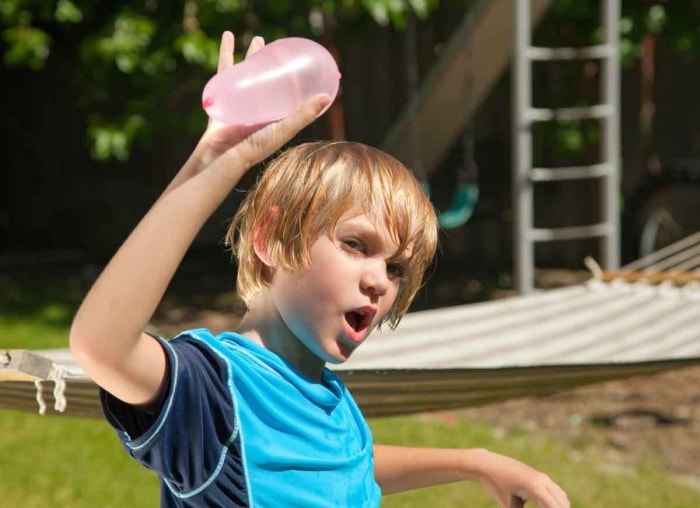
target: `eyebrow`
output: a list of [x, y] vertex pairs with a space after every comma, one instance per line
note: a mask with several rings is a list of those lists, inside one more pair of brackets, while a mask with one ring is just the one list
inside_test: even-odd
[[[395, 246], [397, 250], [385, 259], [387, 260], [405, 262], [410, 262], [412, 255], [406, 252], [410, 252], [408, 248], [404, 249], [400, 252], [398, 250], [398, 244], [394, 244], [394, 241], [386, 228], [384, 228], [387, 233], [386, 237], [380, 233], [378, 227], [370, 221], [364, 218], [356, 217], [352, 217], [338, 224], [349, 229], [349, 233], [353, 234], [362, 235], [367, 242], [375, 245], [389, 246], [385, 240], [387, 237], [390, 240], [391, 246]], [[343, 234], [348, 234], [344, 230]]]
[[377, 227], [372, 223], [370, 221], [356, 218], [352, 218], [339, 223], [337, 229], [342, 229], [343, 233], [350, 232], [348, 233], [360, 234], [378, 243], [385, 244], [383, 237], [379, 232]]

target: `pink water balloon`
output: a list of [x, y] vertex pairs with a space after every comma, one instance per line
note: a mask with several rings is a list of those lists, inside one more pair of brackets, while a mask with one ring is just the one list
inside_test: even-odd
[[243, 61], [213, 76], [203, 90], [202, 105], [210, 118], [232, 125], [242, 125], [266, 123], [281, 119], [299, 109], [307, 99], [317, 94], [325, 93], [331, 97], [328, 108], [338, 92], [340, 75], [335, 58], [321, 45], [308, 39], [292, 37], [280, 39], [266, 45]]

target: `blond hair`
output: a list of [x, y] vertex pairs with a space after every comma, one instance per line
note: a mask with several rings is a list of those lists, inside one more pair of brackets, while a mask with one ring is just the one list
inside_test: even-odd
[[249, 305], [253, 297], [269, 285], [265, 264], [255, 255], [254, 240], [264, 249], [271, 263], [290, 272], [310, 264], [310, 247], [321, 235], [331, 233], [340, 218], [346, 211], [356, 209], [367, 214], [379, 224], [385, 224], [392, 240], [398, 245], [396, 256], [407, 255], [409, 269], [401, 281], [396, 300], [384, 321], [392, 328], [396, 326], [420, 289], [424, 274], [432, 261], [437, 247], [438, 225], [434, 209], [419, 183], [408, 169], [396, 159], [378, 149], [356, 142], [326, 142], [304, 143], [286, 151], [269, 165], [251, 192], [247, 195], [228, 229], [226, 240], [238, 262], [237, 290], [244, 302]]

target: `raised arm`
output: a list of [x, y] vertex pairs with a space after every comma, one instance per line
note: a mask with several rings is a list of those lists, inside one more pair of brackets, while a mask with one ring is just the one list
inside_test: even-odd
[[[329, 100], [328, 96], [317, 96], [309, 100], [301, 110], [280, 121], [251, 133], [232, 127], [210, 126], [191, 157], [170, 185], [129, 236], [108, 264], [86, 296], [74, 319], [70, 334], [70, 346], [79, 364], [96, 383], [123, 401], [136, 405], [147, 405], [157, 398], [166, 372], [166, 362], [163, 350], [154, 339], [142, 331], [150, 320], [181, 260], [202, 226], [249, 168], [277, 150], [317, 117]], [[230, 46], [232, 51], [233, 43], [231, 35]]]
[[546, 475], [516, 460], [482, 449], [443, 449], [377, 445], [374, 449], [375, 477], [381, 488], [384, 495], [415, 489], [468, 480], [481, 482], [489, 489], [501, 508], [520, 508], [528, 501], [532, 501], [542, 508], [569, 508], [570, 504], [564, 491]]

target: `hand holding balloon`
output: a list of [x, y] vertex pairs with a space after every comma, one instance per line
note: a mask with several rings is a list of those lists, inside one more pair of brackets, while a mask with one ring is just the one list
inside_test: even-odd
[[304, 38], [284, 38], [271, 43], [258, 50], [244, 61], [216, 74], [205, 86], [202, 98], [203, 108], [211, 118], [232, 125], [243, 125], [267, 123], [281, 119], [296, 111], [314, 94], [328, 94], [331, 98], [328, 107], [337, 94], [340, 76], [336, 62], [330, 53], [320, 44]]

